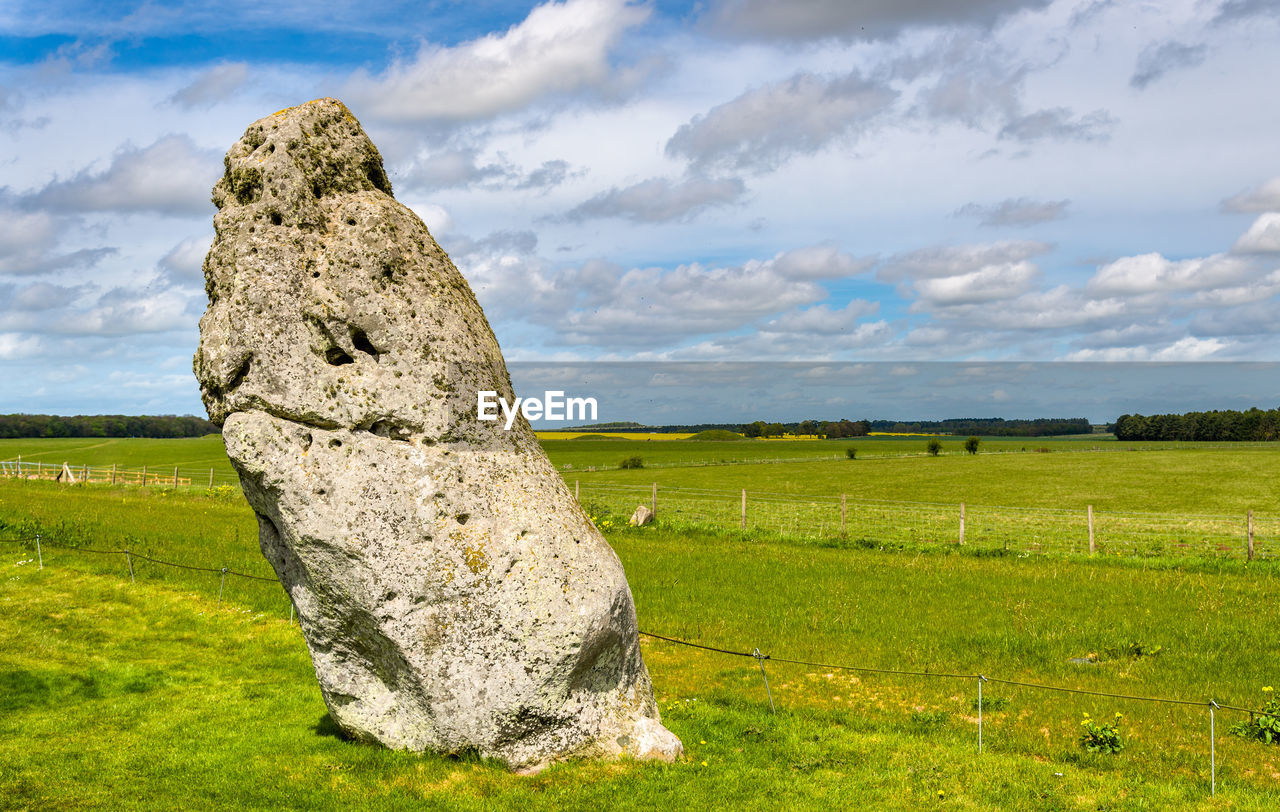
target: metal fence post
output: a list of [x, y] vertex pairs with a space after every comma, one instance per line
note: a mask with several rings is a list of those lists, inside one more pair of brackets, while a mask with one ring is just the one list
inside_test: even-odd
[[776, 708], [772, 699], [771, 690], [763, 664], [764, 659], [768, 659], [768, 655], [763, 655], [757, 647], [752, 652], [752, 657], [755, 658], [760, 668], [766, 687], [766, 689], [772, 713], [776, 713]]
[[845, 538], [847, 534], [847, 494], [842, 493], [841, 497], [840, 534], [840, 538]]
[[221, 569], [220, 583], [218, 599], [218, 603], [220, 604], [223, 596], [223, 590], [225, 583], [225, 578], [229, 568], [223, 567]]
[[1254, 535], [1254, 514], [1252, 508], [1247, 511], [1247, 561], [1253, 561], [1255, 552]]
[[959, 531], [958, 544], [963, 546], [965, 537], [965, 530], [966, 514], [965, 503], [960, 503]]
[[980, 755], [983, 751], [983, 707], [982, 686], [986, 679], [984, 675], [977, 675], [978, 683], [978, 751]]
[[1215, 735], [1215, 726], [1214, 711], [1218, 706], [1215, 700], [1211, 699], [1209, 702], [1210, 720], [1211, 767], [1211, 796], [1216, 795], [1216, 758]]
[[743, 489], [741, 493], [740, 529], [745, 531], [747, 519], [747, 494], [746, 489]]
[[214, 483], [214, 470], [211, 466], [209, 473], [209, 483], [208, 487], [212, 490]]
[[43, 569], [42, 555], [41, 544], [41, 535], [37, 533], [35, 537], [36, 542], [39, 566], [39, 569]]

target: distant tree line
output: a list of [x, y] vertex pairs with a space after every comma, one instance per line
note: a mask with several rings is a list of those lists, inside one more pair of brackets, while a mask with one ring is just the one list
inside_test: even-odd
[[1247, 411], [1228, 410], [1154, 415], [1126, 414], [1120, 417], [1111, 428], [1118, 440], [1233, 441], [1270, 441], [1280, 439], [1280, 409], [1264, 410], [1253, 408]]
[[220, 433], [220, 428], [208, 421], [199, 417], [166, 415], [152, 416], [96, 415], [60, 416], [54, 415], [9, 414], [0, 416], [0, 438], [54, 438], [131, 437], [164, 438], [195, 437]]
[[962, 418], [937, 421], [896, 422], [892, 421], [871, 421], [871, 432], [946, 434], [956, 436], [1007, 436], [1028, 437], [1088, 434], [1092, 433], [1092, 427], [1087, 418], [1050, 418], [1005, 420], [1000, 418]]

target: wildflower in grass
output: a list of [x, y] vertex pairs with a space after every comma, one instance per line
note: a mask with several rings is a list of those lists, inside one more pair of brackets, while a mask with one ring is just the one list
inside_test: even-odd
[[1092, 719], [1088, 713], [1084, 713], [1081, 723], [1084, 730], [1079, 741], [1082, 747], [1087, 751], [1093, 753], [1115, 754], [1121, 751], [1124, 747], [1120, 734], [1119, 725], [1124, 716], [1118, 711], [1111, 721], [1105, 724], [1100, 724]]
[[1272, 686], [1265, 686], [1261, 690], [1266, 700], [1260, 713], [1251, 714], [1249, 719], [1231, 727], [1230, 732], [1243, 738], [1270, 744], [1280, 744], [1280, 699], [1276, 698]]

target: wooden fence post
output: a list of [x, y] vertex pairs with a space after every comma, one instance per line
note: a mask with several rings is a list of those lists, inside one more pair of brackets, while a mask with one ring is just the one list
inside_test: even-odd
[[1089, 553], [1092, 557], [1096, 552], [1094, 522], [1094, 511], [1092, 505], [1088, 505], [1087, 509], [1088, 525], [1088, 531]]
[[840, 538], [846, 538], [847, 518], [847, 494], [842, 493], [841, 500], [840, 533]]
[[747, 519], [747, 494], [746, 489], [743, 489], [741, 493], [741, 508], [740, 529], [745, 531]]
[[1254, 537], [1254, 517], [1253, 510], [1249, 509], [1247, 513], [1247, 561], [1253, 561], [1255, 552]]
[[965, 503], [960, 503], [960, 514], [959, 533], [958, 544], [963, 546], [965, 538], [965, 530], [966, 516]]
[[141, 477], [141, 486], [145, 486], [147, 477], [147, 467], [145, 464], [142, 468]]
[[209, 474], [209, 488], [212, 489], [214, 484], [214, 470], [211, 466]]
[[656, 506], [657, 508], [657, 497], [658, 487], [656, 482], [652, 484], [651, 511], [655, 518], [657, 513]]
[[111, 471], [111, 485], [116, 485], [116, 478], [117, 464], [113, 463]]

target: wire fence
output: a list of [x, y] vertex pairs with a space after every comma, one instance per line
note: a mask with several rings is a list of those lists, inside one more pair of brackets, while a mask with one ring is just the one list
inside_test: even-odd
[[[949, 671], [910, 670], [801, 660], [762, 652], [758, 647], [749, 652], [698, 643], [639, 629], [639, 635], [659, 641], [727, 656], [751, 659], [759, 666], [771, 712], [777, 713], [765, 663], [797, 665], [824, 670], [964, 681], [973, 681], [976, 691], [977, 733], [976, 750], [983, 754], [983, 685], [989, 683], [1040, 691], [1092, 696], [1135, 702], [1173, 705], [1205, 709], [1208, 715], [1209, 727], [1208, 734], [1211, 794], [1216, 794], [1216, 711], [1222, 710], [1249, 715], [1251, 719], [1262, 718], [1275, 725], [1280, 722], [1266, 710], [1219, 703], [1211, 697], [1204, 700], [1128, 694], [1020, 681], [976, 673]], [[39, 569], [44, 570], [43, 550], [47, 547], [105, 556], [124, 556], [131, 583], [137, 583], [133, 560], [138, 559], [163, 566], [219, 575], [218, 603], [222, 603], [227, 576], [255, 581], [279, 583], [278, 580], [236, 571], [226, 567], [214, 568], [164, 560], [123, 549], [97, 549], [51, 541], [38, 534], [28, 538], [0, 539], [0, 543], [30, 545], [36, 554]], [[294, 623], [295, 609], [290, 599], [289, 625]]]
[[0, 461], [0, 477], [47, 480], [73, 484], [91, 483], [113, 485], [132, 485], [164, 488], [205, 490], [223, 486], [239, 489], [239, 480], [235, 472], [224, 467], [212, 466], [206, 467], [193, 464], [167, 466], [145, 465], [141, 466], [73, 464], [68, 462], [54, 463], [39, 461], [25, 461], [20, 458]]
[[1248, 511], [1236, 516], [1204, 514], [1152, 513], [1060, 509], [860, 499], [839, 495], [808, 495], [684, 488], [656, 484], [632, 485], [575, 480], [570, 486], [580, 502], [595, 519], [625, 524], [639, 505], [649, 508], [663, 525], [675, 529], [707, 529], [821, 542], [836, 546], [892, 549], [963, 548], [969, 552], [1058, 553], [1134, 557], [1202, 557], [1250, 560], [1280, 558], [1280, 516], [1264, 516]]

